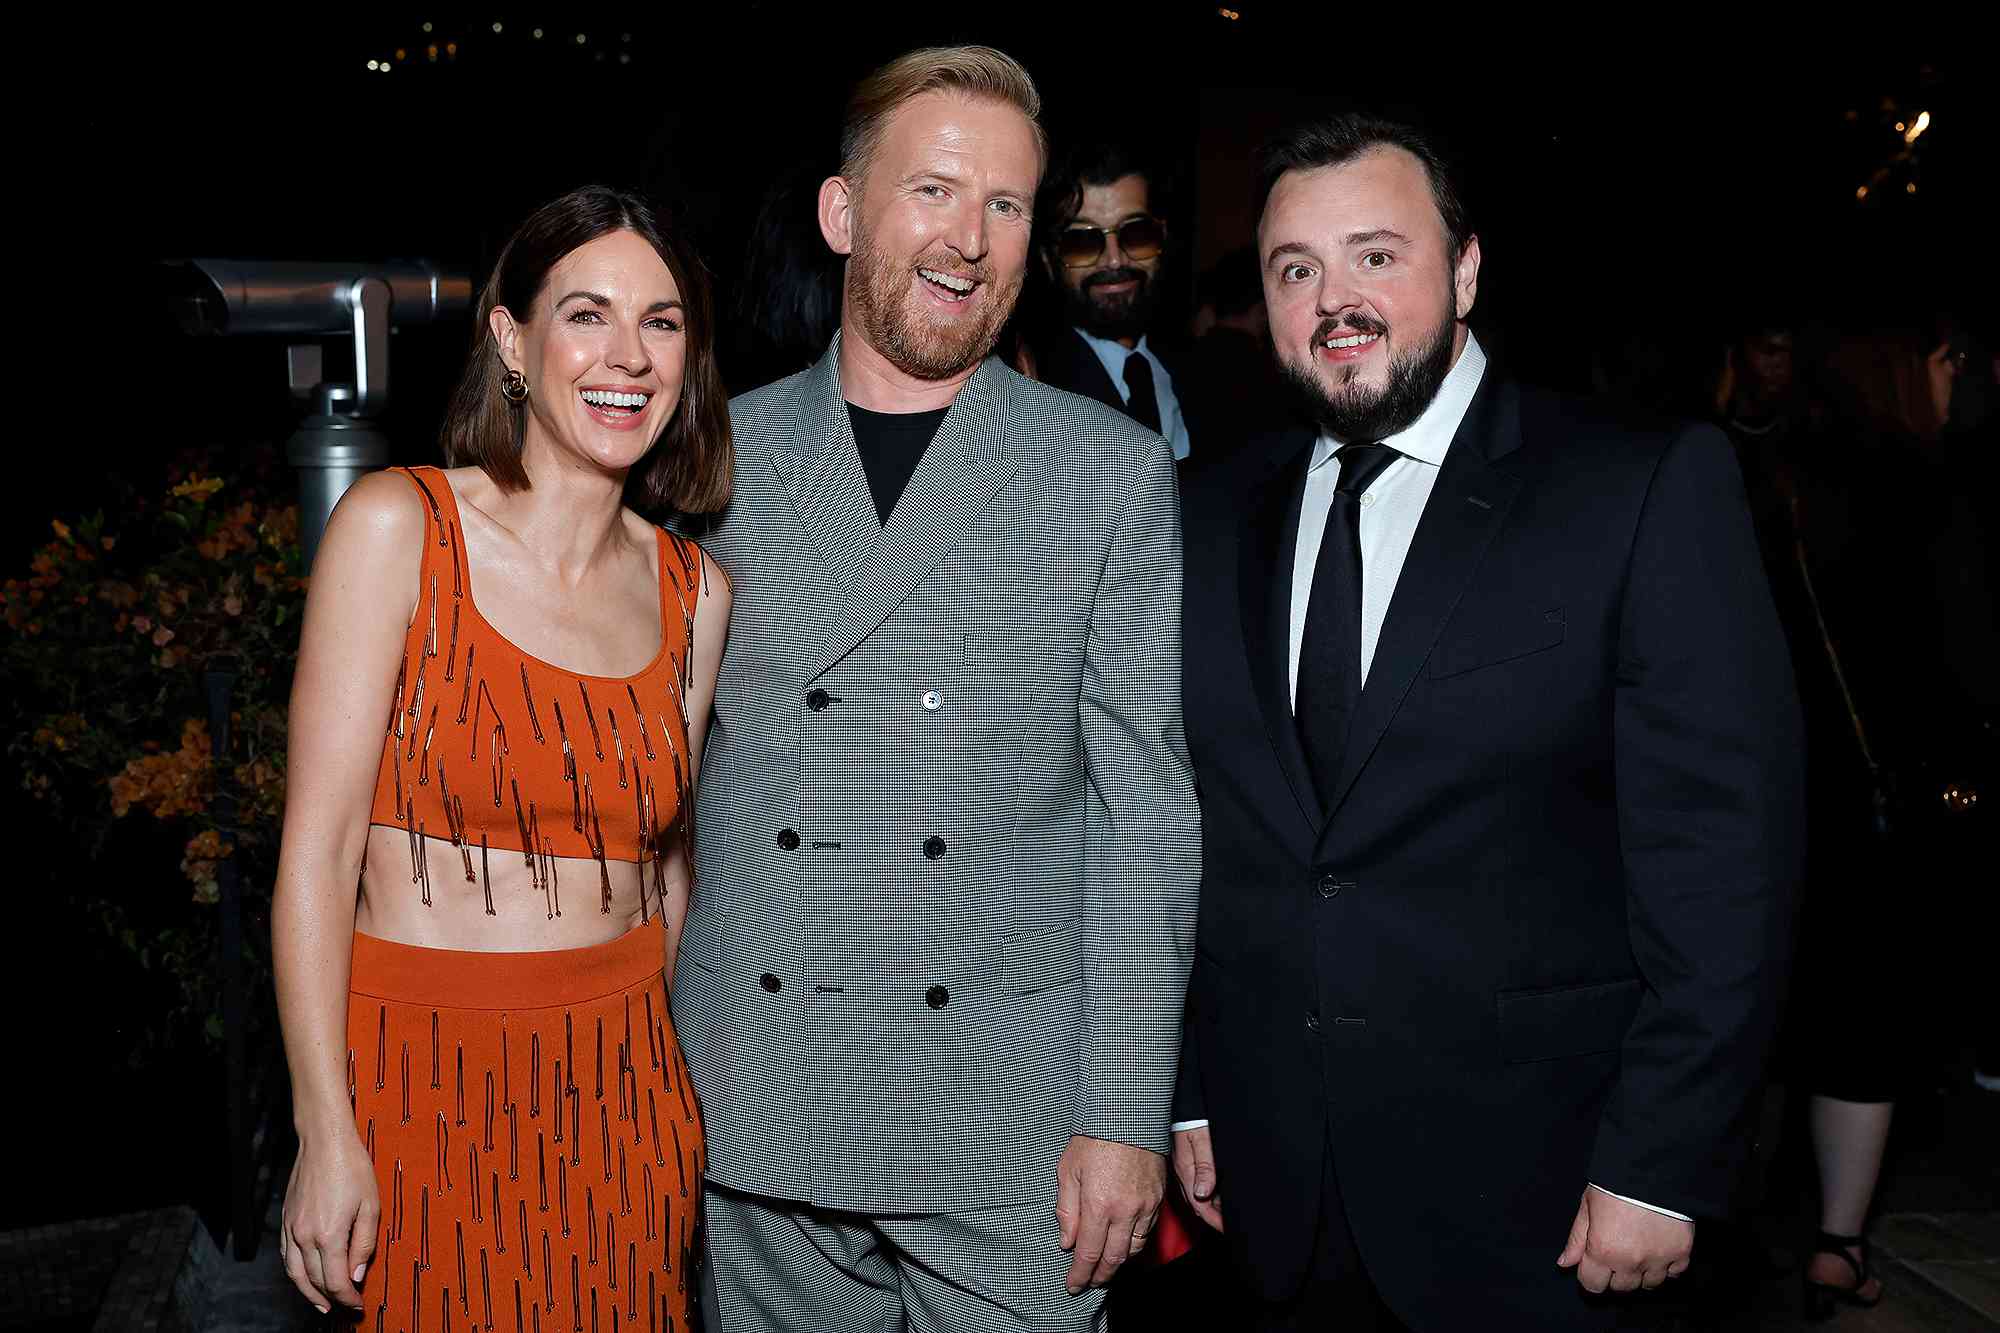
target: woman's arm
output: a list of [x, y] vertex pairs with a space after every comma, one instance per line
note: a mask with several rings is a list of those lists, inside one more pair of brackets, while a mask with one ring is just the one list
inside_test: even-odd
[[273, 964], [300, 1150], [287, 1192], [280, 1242], [287, 1270], [302, 1292], [324, 1311], [332, 1299], [359, 1309], [353, 1274], [372, 1254], [379, 1209], [372, 1168], [356, 1130], [346, 1086], [349, 964], [372, 801], [405, 635], [415, 605], [426, 525], [421, 499], [406, 480], [378, 473], [354, 484], [332, 515], [312, 571], [290, 708], [287, 798], [273, 909]]
[[[731, 585], [720, 567], [704, 552], [700, 553], [704, 572], [702, 593], [695, 613], [690, 680], [687, 695], [690, 768], [698, 785], [704, 742], [710, 719], [721, 656], [726, 641], [731, 604]], [[666, 931], [665, 977], [670, 987], [689, 899], [691, 876], [688, 847], [677, 842], [667, 855], [661, 908]], [[695, 800], [692, 788], [685, 797], [691, 803]]]

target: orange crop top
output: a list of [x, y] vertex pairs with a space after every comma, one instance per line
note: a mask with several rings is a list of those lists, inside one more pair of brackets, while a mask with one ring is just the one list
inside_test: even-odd
[[653, 891], [664, 889], [663, 837], [687, 839], [692, 815], [686, 703], [694, 615], [704, 576], [702, 553], [694, 542], [658, 531], [662, 642], [653, 663], [627, 678], [587, 675], [556, 667], [519, 649], [483, 618], [472, 597], [455, 496], [438, 468], [400, 469], [422, 493], [428, 509], [418, 605], [407, 635], [371, 811], [371, 824], [402, 829], [410, 838], [413, 881], [431, 904], [430, 872], [421, 839], [444, 837], [460, 852], [466, 880], [484, 885], [487, 914], [497, 914], [487, 870], [494, 855], [521, 855], [551, 916], [561, 914], [557, 858], [593, 858], [599, 863], [602, 908], [610, 910], [609, 859], [640, 863], [644, 915], [648, 859]]

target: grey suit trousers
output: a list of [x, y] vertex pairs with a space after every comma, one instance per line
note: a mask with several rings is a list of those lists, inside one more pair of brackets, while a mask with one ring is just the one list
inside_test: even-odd
[[1104, 1329], [1102, 1288], [1071, 1295], [1065, 1285], [1072, 1256], [1061, 1249], [1053, 1202], [1009, 1205], [956, 1214], [867, 1216], [745, 1195], [710, 1185], [705, 1201], [710, 1253], [705, 1309], [710, 1333], [1080, 1333]]

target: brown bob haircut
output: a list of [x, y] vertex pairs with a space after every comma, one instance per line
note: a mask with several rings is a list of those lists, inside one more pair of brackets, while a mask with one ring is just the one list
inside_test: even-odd
[[509, 402], [500, 391], [505, 367], [489, 326], [493, 309], [505, 306], [519, 323], [529, 323], [542, 288], [555, 264], [587, 243], [621, 230], [639, 235], [658, 253], [676, 282], [685, 308], [687, 351], [681, 394], [674, 414], [650, 453], [631, 469], [626, 488], [627, 501], [639, 510], [671, 509], [688, 514], [717, 512], [728, 504], [733, 486], [733, 449], [726, 395], [716, 362], [713, 302], [707, 274], [698, 258], [668, 233], [650, 206], [637, 196], [602, 186], [586, 186], [547, 203], [526, 218], [506, 244], [480, 297], [468, 363], [449, 406], [441, 440], [448, 466], [477, 465], [504, 491], [524, 490], [531, 484], [521, 463], [527, 404]]

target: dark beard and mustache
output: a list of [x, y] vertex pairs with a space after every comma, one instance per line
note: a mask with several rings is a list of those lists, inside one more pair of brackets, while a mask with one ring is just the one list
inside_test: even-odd
[[857, 231], [845, 278], [845, 297], [867, 342], [899, 370], [923, 381], [947, 380], [980, 363], [992, 349], [1019, 296], [1024, 272], [1017, 272], [1006, 287], [995, 286], [995, 271], [987, 264], [968, 265], [941, 257], [921, 267], [973, 279], [986, 286], [983, 315], [975, 322], [961, 321], [957, 327], [940, 328], [926, 324], [910, 307], [909, 283], [919, 265], [908, 265], [875, 249], [866, 236]]
[[[1112, 340], [1140, 337], [1147, 333], [1157, 299], [1149, 275], [1136, 267], [1121, 267], [1091, 273], [1078, 288], [1063, 284], [1064, 301], [1070, 322], [1095, 337]], [[1112, 297], [1093, 294], [1093, 288], [1129, 279], [1137, 284], [1130, 294]]]
[[[1301, 396], [1306, 411], [1329, 436], [1344, 443], [1378, 442], [1410, 427], [1432, 402], [1450, 368], [1453, 360], [1454, 320], [1445, 318], [1431, 337], [1391, 359], [1386, 384], [1379, 390], [1351, 382], [1352, 367], [1341, 386], [1330, 391], [1315, 373], [1282, 359], [1279, 368], [1289, 385]], [[1323, 321], [1311, 344], [1318, 348], [1327, 338], [1351, 333], [1387, 335], [1387, 324], [1358, 312], [1340, 319]]]

